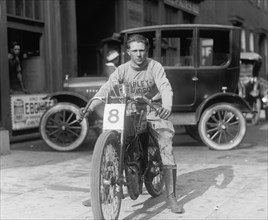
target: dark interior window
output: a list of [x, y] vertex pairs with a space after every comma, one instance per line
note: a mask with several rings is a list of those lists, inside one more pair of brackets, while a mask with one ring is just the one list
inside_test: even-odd
[[199, 40], [200, 50], [200, 65], [203, 66], [221, 66], [226, 64], [230, 58], [230, 52], [229, 31], [221, 30], [217, 30], [213, 31], [209, 30], [200, 30], [199, 36], [200, 42]]
[[193, 66], [193, 30], [165, 30], [162, 32], [161, 53], [161, 61], [164, 66]]

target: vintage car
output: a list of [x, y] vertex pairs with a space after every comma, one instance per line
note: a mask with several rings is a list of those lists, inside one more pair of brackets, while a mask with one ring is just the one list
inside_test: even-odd
[[267, 86], [264, 79], [260, 77], [260, 71], [262, 63], [262, 57], [258, 53], [252, 52], [242, 52], [240, 56], [241, 63], [240, 74], [240, 78], [238, 86], [238, 94], [246, 100], [253, 109], [253, 113], [246, 116], [248, 123], [252, 125], [256, 125], [259, 121], [261, 112], [261, 110], [265, 110], [265, 114], [267, 114], [267, 102], [265, 98], [267, 91]]
[[[147, 37], [150, 43], [149, 56], [157, 60], [163, 65], [174, 91], [172, 115], [170, 119], [174, 124], [183, 125], [191, 137], [204, 143], [210, 148], [218, 150], [229, 150], [239, 145], [246, 134], [246, 121], [243, 113], [247, 113], [252, 111], [248, 103], [236, 93], [239, 79], [240, 59], [240, 31], [238, 27], [219, 25], [198, 25], [158, 25], [124, 30], [118, 34], [114, 34], [113, 48], [120, 52], [120, 63], [126, 62], [129, 58], [126, 52], [126, 42], [129, 35], [134, 34], [141, 34]], [[87, 134], [88, 128], [96, 126], [98, 119], [95, 114], [86, 121], [85, 119], [80, 126], [75, 119], [80, 107], [84, 107], [86, 103], [104, 82], [106, 78], [87, 77], [89, 78], [73, 78], [67, 79], [64, 85], [65, 91], [50, 95], [58, 103], [44, 113], [40, 123], [40, 131], [43, 138], [48, 145], [54, 149], [62, 151], [72, 150], [80, 146]]]

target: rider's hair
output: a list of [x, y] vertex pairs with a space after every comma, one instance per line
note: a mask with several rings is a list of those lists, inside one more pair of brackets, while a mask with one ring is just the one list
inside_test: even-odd
[[127, 42], [127, 49], [131, 48], [130, 47], [130, 43], [133, 42], [139, 42], [144, 43], [147, 49], [149, 48], [149, 40], [145, 37], [143, 35], [137, 34], [133, 34], [129, 36]]

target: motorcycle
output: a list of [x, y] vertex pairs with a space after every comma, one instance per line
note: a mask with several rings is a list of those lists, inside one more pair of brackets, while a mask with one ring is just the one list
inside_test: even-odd
[[103, 98], [92, 98], [88, 103], [82, 113], [80, 120], [83, 120], [84, 115], [91, 103], [95, 99], [99, 99], [105, 104], [103, 120], [103, 130], [95, 145], [92, 160], [91, 187], [91, 203], [94, 219], [118, 219], [120, 213], [121, 201], [125, 198], [122, 187], [126, 186], [128, 194], [132, 200], [136, 200], [142, 192], [144, 183], [148, 192], [152, 197], [156, 197], [162, 194], [164, 184], [163, 171], [163, 166], [157, 141], [152, 134], [152, 129], [147, 125], [146, 116], [146, 108], [153, 108], [157, 112], [159, 105], [142, 96], [132, 97], [129, 96], [125, 85], [121, 85], [120, 92], [121, 96], [111, 96]]

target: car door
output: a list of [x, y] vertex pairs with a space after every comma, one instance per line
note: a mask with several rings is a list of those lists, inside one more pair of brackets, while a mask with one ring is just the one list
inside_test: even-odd
[[194, 32], [194, 28], [180, 28], [178, 29], [165, 29], [161, 31], [161, 51], [160, 62], [164, 67], [168, 78], [170, 82], [174, 92], [173, 99], [173, 111], [186, 111], [191, 109], [195, 102], [196, 98], [196, 81], [195, 60], [194, 50], [195, 50]]

